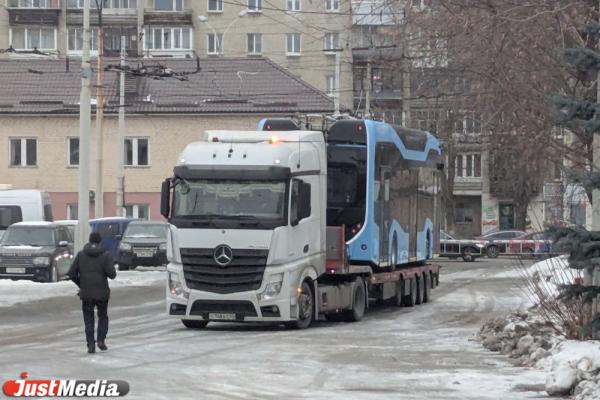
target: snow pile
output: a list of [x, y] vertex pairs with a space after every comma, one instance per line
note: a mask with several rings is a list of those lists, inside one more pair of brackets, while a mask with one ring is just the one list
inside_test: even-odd
[[522, 365], [534, 365], [550, 355], [550, 351], [555, 345], [557, 341], [556, 334], [552, 325], [544, 321], [537, 315], [525, 312], [517, 312], [511, 314], [505, 318], [497, 318], [487, 321], [483, 326], [478, 334], [483, 346], [492, 351], [496, 351], [515, 359]]
[[504, 318], [498, 318], [490, 320], [484, 324], [478, 335], [483, 346], [492, 351], [496, 351], [515, 359], [518, 364], [525, 366], [533, 366], [547, 371], [546, 390], [549, 395], [560, 395], [575, 394], [575, 400], [596, 400], [600, 398], [600, 341], [577, 341], [567, 340], [556, 332], [552, 325], [546, 322], [538, 315], [534, 313], [517, 312], [511, 314]]
[[600, 342], [596, 341], [581, 341], [565, 340], [554, 349], [552, 357], [552, 365], [546, 381], [546, 389], [549, 395], [558, 395], [571, 393], [574, 388], [575, 399], [579, 400], [600, 398]]
[[[73, 296], [77, 295], [78, 289], [76, 285], [69, 281], [62, 281], [54, 283], [43, 283], [23, 280], [15, 281], [8, 279], [2, 279], [0, 282], [0, 307], [8, 307], [15, 304], [52, 298], [66, 296]], [[136, 286], [148, 286], [157, 285], [165, 281], [165, 268], [146, 268], [138, 267], [138, 270], [130, 271], [117, 271], [117, 277], [114, 281], [109, 280], [109, 287], [114, 288]]]

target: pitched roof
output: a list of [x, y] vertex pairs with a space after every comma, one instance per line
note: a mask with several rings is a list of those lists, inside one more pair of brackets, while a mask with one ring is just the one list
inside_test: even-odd
[[[333, 100], [322, 92], [265, 58], [209, 58], [200, 60], [192, 59], [141, 59], [129, 60], [129, 66], [135, 68], [142, 66], [151, 67], [159, 65], [172, 69], [176, 73], [186, 73], [187, 80], [182, 81], [174, 78], [128, 77], [126, 81], [126, 111], [131, 114], [162, 113], [218, 114], [223, 113], [260, 113], [333, 112]], [[81, 65], [79, 59], [13, 59], [0, 61], [0, 114], [77, 114], [79, 110], [79, 99], [81, 84]], [[119, 95], [119, 72], [106, 71], [104, 81], [106, 101], [105, 113], [118, 113]], [[92, 99], [96, 97], [96, 66], [93, 60]], [[104, 65], [119, 66], [119, 59], [106, 59]], [[199, 64], [200, 71], [196, 72]]]

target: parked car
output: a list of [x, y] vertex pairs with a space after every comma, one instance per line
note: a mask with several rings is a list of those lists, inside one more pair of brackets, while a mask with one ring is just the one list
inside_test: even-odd
[[29, 279], [38, 281], [55, 282], [66, 277], [73, 259], [73, 239], [67, 227], [50, 222], [21, 222], [10, 225], [0, 241], [0, 278], [21, 279]]
[[102, 238], [102, 246], [109, 252], [116, 262], [118, 255], [119, 244], [125, 231], [130, 222], [138, 220], [137, 219], [124, 217], [106, 217], [90, 220], [91, 232], [98, 232]]
[[514, 255], [521, 255], [538, 256], [546, 254], [547, 255], [553, 253], [552, 245], [552, 241], [546, 232], [533, 232], [516, 238], [509, 241], [508, 249], [507, 253]]
[[511, 254], [508, 252], [509, 248], [508, 247], [510, 240], [526, 235], [526, 232], [518, 230], [504, 230], [502, 231], [494, 231], [475, 238], [474, 240], [485, 241], [485, 253], [490, 258], [497, 258], [501, 254]]
[[35, 190], [24, 190], [0, 189], [0, 239], [4, 231], [11, 225], [18, 222], [27, 221], [53, 221], [52, 208], [49, 194], [45, 191]]
[[482, 241], [466, 239], [456, 239], [450, 235], [443, 231], [440, 231], [440, 257], [456, 258], [461, 257], [466, 262], [473, 262], [477, 258], [483, 255], [484, 242]]
[[167, 223], [147, 221], [133, 221], [127, 227], [119, 246], [119, 253], [118, 260], [119, 270], [126, 270], [135, 268], [137, 266], [163, 266], [167, 264], [166, 252], [167, 228]]

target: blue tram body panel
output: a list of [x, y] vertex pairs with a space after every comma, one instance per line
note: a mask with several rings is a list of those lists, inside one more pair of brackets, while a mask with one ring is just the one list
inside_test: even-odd
[[[438, 166], [443, 162], [440, 141], [429, 132], [419, 131], [393, 126], [387, 123], [369, 120], [339, 120], [332, 125], [328, 133], [328, 187], [327, 224], [335, 226], [346, 225], [346, 249], [349, 262], [383, 268], [424, 260], [432, 256], [439, 234], [439, 187]], [[298, 129], [290, 120], [276, 119], [262, 119], [256, 129], [260, 131]], [[386, 156], [394, 160], [378, 164], [377, 160], [381, 147]], [[421, 173], [425, 177], [429, 176], [433, 183], [421, 189]], [[389, 175], [378, 176], [383, 165]], [[413, 186], [403, 189], [409, 180]], [[342, 197], [347, 192], [347, 198]]]

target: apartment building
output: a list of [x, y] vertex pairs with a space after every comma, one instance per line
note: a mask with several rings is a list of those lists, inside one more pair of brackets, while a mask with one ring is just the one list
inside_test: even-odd
[[[352, 108], [352, 53], [350, 48], [351, 0], [91, 0], [92, 56], [98, 53], [98, 27], [101, 21], [104, 36], [104, 47], [106, 56], [119, 56], [122, 37], [129, 56], [149, 58], [183, 58], [188, 57], [215, 58], [240, 57], [267, 57], [309, 84], [333, 97], [338, 91], [342, 107]], [[36, 52], [59, 57], [77, 57], [81, 55], [82, 43], [83, 0], [1, 0], [7, 7], [0, 7], [0, 50], [12, 49], [4, 54], [11, 58], [39, 56]], [[336, 81], [336, 58], [339, 65], [339, 77]]]
[[[239, 57], [226, 59], [214, 58], [201, 60], [198, 66], [195, 59], [159, 60], [177, 74], [186, 74], [186, 80], [166, 79], [139, 76], [126, 80], [126, 128], [124, 156], [125, 168], [125, 199], [127, 215], [140, 218], [159, 219], [160, 187], [162, 180], [171, 175], [179, 154], [189, 142], [202, 140], [205, 130], [256, 130], [259, 120], [264, 117], [287, 116], [297, 113], [333, 113], [333, 100], [267, 59]], [[0, 154], [4, 155], [0, 164], [2, 183], [11, 184], [13, 188], [44, 189], [51, 194], [55, 219], [77, 218], [79, 150], [79, 110], [80, 70], [71, 66], [64, 60], [0, 60]], [[105, 116], [103, 124], [103, 199], [96, 198], [97, 186], [92, 172], [90, 186], [91, 211], [95, 202], [103, 201], [105, 216], [116, 215], [116, 180], [119, 85], [118, 73], [108, 71], [105, 75], [106, 97]], [[92, 132], [91, 169], [95, 170], [97, 136]], [[158, 64], [156, 60], [144, 60], [148, 68]], [[110, 65], [119, 60], [107, 60]]]

